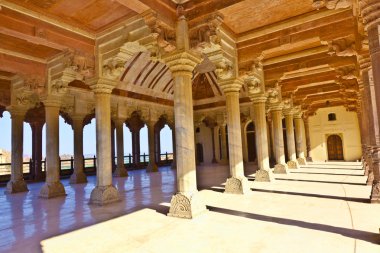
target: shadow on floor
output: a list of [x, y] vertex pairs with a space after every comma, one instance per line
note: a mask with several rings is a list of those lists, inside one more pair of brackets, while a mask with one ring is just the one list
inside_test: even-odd
[[279, 191], [275, 190], [257, 189], [251, 188], [252, 191], [269, 193], [282, 194], [288, 195], [303, 196], [308, 197], [323, 198], [328, 199], [341, 200], [354, 202], [365, 203], [370, 203], [370, 200], [366, 198], [355, 198], [347, 197], [335, 196], [316, 194], [309, 193], [291, 192]]
[[[365, 186], [366, 184], [367, 183], [362, 183], [344, 182], [328, 181], [310, 180], [299, 179], [283, 178], [276, 178], [276, 180], [287, 181], [305, 182], [318, 183], [335, 184], [353, 185], [358, 185]], [[251, 181], [255, 181], [255, 178], [253, 177], [248, 177], [248, 180]]]
[[304, 174], [321, 175], [325, 175], [342, 176], [352, 176], [356, 177], [358, 176], [362, 177], [366, 175], [362, 174], [352, 174], [336, 173], [326, 173], [310, 172], [298, 172], [294, 171], [294, 173], [292, 170], [291, 174]]
[[325, 232], [333, 233], [358, 240], [366, 241], [375, 244], [380, 244], [380, 238], [379, 234], [374, 233], [370, 232], [353, 229], [339, 227], [328, 225], [308, 222], [290, 219], [283, 218], [264, 215], [244, 212], [216, 207], [210, 206], [206, 206], [210, 211], [214, 212], [243, 217], [251, 219], [280, 224], [284, 225], [295, 226], [303, 228], [317, 230]]

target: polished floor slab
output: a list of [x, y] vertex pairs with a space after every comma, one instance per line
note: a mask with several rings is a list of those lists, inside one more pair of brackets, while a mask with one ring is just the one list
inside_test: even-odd
[[[66, 197], [48, 200], [37, 198], [41, 183], [29, 184], [30, 192], [4, 196], [4, 188], [0, 188], [0, 252], [210, 252], [380, 252], [380, 238], [378, 233], [380, 225], [380, 205], [372, 205], [368, 203], [370, 187], [365, 185], [365, 179], [358, 163], [339, 164], [310, 164], [298, 170], [291, 170], [290, 175], [276, 175], [277, 181], [273, 183], [262, 183], [250, 181], [252, 192], [245, 196], [223, 194], [223, 183], [228, 175], [228, 166], [202, 166], [198, 168], [197, 177], [201, 196], [210, 211], [194, 220], [183, 220], [166, 216], [170, 199], [175, 190], [175, 172], [168, 167], [160, 168], [160, 173], [147, 173], [143, 171], [132, 171], [129, 178], [115, 178], [114, 182], [119, 191], [122, 201], [103, 207], [89, 206], [88, 202], [96, 177], [89, 177], [89, 183], [84, 185], [69, 185], [67, 180], [62, 180], [67, 193]], [[251, 164], [247, 174], [251, 181], [255, 178]]]

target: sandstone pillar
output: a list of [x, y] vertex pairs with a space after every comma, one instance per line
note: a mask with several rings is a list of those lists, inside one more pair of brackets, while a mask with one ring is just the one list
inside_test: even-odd
[[220, 142], [221, 148], [221, 155], [222, 155], [220, 163], [221, 162], [223, 164], [228, 164], [227, 151], [227, 142], [226, 129], [226, 125], [222, 124], [220, 128], [221, 134], [220, 139], [221, 137], [221, 144]]
[[150, 172], [158, 172], [158, 167], [155, 160], [155, 134], [154, 127], [156, 122], [154, 121], [148, 121], [147, 125], [148, 131], [148, 136], [149, 154], [149, 163], [147, 167], [147, 171]]
[[13, 193], [24, 192], [28, 191], [27, 185], [23, 177], [23, 122], [25, 115], [25, 111], [17, 108], [13, 109], [13, 107], [10, 112], [11, 114], [12, 127], [11, 131], [11, 178], [6, 187], [5, 193], [9, 193], [9, 194]]
[[133, 163], [135, 167], [139, 166], [140, 162], [140, 129], [136, 129], [132, 130], [132, 149]]
[[[371, 96], [372, 100], [376, 104], [376, 108], [373, 114], [377, 116], [380, 111], [380, 19], [379, 4], [378, 0], [369, 0], [365, 1], [361, 1], [361, 12], [366, 29], [368, 33], [368, 40], [370, 55], [372, 66], [372, 71], [369, 72], [370, 86], [371, 92], [374, 91], [374, 96]], [[376, 135], [370, 136], [376, 141], [376, 145], [372, 147], [373, 152], [372, 155], [372, 168], [374, 177], [373, 182], [371, 196], [371, 203], [380, 203], [380, 148], [379, 131], [378, 127], [380, 124], [380, 117], [376, 118], [377, 124]]]
[[303, 132], [302, 123], [302, 114], [300, 113], [294, 115], [295, 135], [296, 143], [297, 161], [299, 164], [300, 165], [306, 165], [306, 161], [303, 148], [302, 145], [304, 136]]
[[287, 162], [289, 170], [290, 169], [298, 169], [299, 165], [296, 158], [295, 141], [294, 131], [293, 120], [293, 112], [290, 111], [292, 110], [285, 110], [284, 114], [285, 114], [286, 131], [287, 141], [287, 145], [289, 161]]
[[116, 169], [113, 174], [113, 176], [118, 177], [127, 177], [128, 173], [125, 167], [124, 162], [124, 141], [123, 128], [124, 120], [118, 119], [117, 119], [113, 122], [115, 122], [116, 134], [117, 156], [117, 165]]
[[32, 131], [32, 149], [33, 157], [32, 155], [33, 163], [33, 179], [36, 180], [41, 180], [43, 179], [42, 170], [42, 133], [44, 122], [40, 121], [36, 121], [32, 123], [30, 123]]
[[44, 103], [45, 107], [46, 129], [46, 162], [45, 166], [46, 170], [46, 181], [41, 189], [40, 193], [40, 197], [45, 198], [52, 198], [66, 195], [65, 189], [60, 181], [60, 173], [59, 140], [59, 120], [60, 102], [56, 100], [46, 100]]
[[74, 169], [73, 173], [70, 178], [70, 182], [71, 184], [75, 184], [86, 183], [87, 181], [86, 175], [84, 173], [84, 166], [83, 145], [83, 130], [84, 124], [83, 126], [84, 115], [76, 115], [72, 116], [72, 126], [74, 133]]
[[271, 108], [272, 120], [273, 133], [274, 139], [274, 151], [276, 163], [275, 167], [273, 172], [279, 174], [287, 174], [288, 172], [288, 167], [285, 160], [284, 147], [283, 133], [282, 122], [282, 106], [276, 106]]
[[307, 152], [306, 156], [306, 160], [310, 162], [312, 161], [312, 159], [310, 155], [311, 149], [310, 133], [309, 126], [309, 119], [308, 117], [304, 117], [304, 125], [305, 129], [306, 145], [306, 152]]
[[95, 106], [96, 128], [96, 136], [97, 142], [96, 146], [97, 160], [96, 159], [97, 167], [97, 179], [96, 186], [91, 193], [90, 204], [103, 205], [114, 202], [119, 200], [118, 191], [112, 184], [111, 152], [111, 110], [110, 99], [112, 90], [114, 86], [113, 80], [102, 79], [90, 87], [95, 92]]
[[255, 124], [256, 142], [258, 165], [259, 169], [256, 173], [255, 181], [264, 182], [270, 182], [275, 180], [272, 171], [270, 170], [269, 159], [268, 138], [266, 118], [265, 105], [267, 99], [267, 95], [261, 94], [263, 95], [254, 96], [252, 99], [255, 118]]
[[177, 170], [177, 193], [172, 197], [168, 216], [187, 218], [192, 218], [207, 210], [199, 196], [196, 180], [196, 171], [194, 139], [194, 126], [192, 88], [192, 81], [193, 71], [196, 65], [200, 63], [201, 59], [190, 52], [188, 27], [182, 6], [178, 6], [178, 18], [176, 30], [176, 41], [177, 51], [165, 56], [164, 59], [172, 73], [174, 81], [174, 104], [176, 156]]
[[173, 151], [172, 149], [173, 155], [173, 159], [171, 167], [171, 169], [176, 169], [176, 148], [175, 135], [176, 137], [175, 133], [175, 129], [173, 126], [172, 131], [172, 145]]
[[112, 170], [113, 172], [116, 167], [115, 160], [115, 125], [113, 121], [111, 121], [111, 164]]

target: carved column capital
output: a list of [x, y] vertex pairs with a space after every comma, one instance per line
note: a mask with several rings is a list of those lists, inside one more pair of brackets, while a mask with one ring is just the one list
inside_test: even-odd
[[167, 55], [163, 58], [163, 59], [168, 67], [171, 71], [173, 76], [175, 77], [184, 75], [192, 77], [194, 68], [200, 63], [201, 63], [201, 58], [197, 55], [196, 55], [189, 51], [176, 51], [172, 53]]
[[239, 93], [240, 90], [244, 82], [242, 79], [236, 79], [232, 78], [232, 79], [221, 80], [217, 82], [221, 88], [226, 95], [232, 93]]
[[93, 78], [90, 82], [89, 80], [89, 85], [92, 91], [96, 94], [111, 94], [113, 89], [116, 87], [117, 83], [116, 81], [111, 79], [105, 78], [98, 78], [94, 79]]

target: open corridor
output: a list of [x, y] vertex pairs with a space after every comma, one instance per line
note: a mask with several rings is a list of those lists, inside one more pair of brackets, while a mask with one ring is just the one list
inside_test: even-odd
[[277, 175], [274, 183], [255, 182], [253, 168], [246, 172], [252, 192], [244, 195], [223, 194], [223, 183], [228, 175], [228, 166], [219, 166], [197, 167], [198, 186], [200, 194], [209, 211], [191, 220], [166, 217], [169, 208], [170, 198], [176, 191], [175, 171], [168, 167], [161, 167], [159, 173], [147, 173], [142, 170], [129, 172], [129, 178], [114, 178], [114, 183], [121, 197], [120, 202], [101, 207], [89, 205], [90, 194], [95, 184], [95, 176], [90, 176], [88, 184], [70, 185], [68, 180], [62, 180], [68, 196], [46, 200], [38, 197], [42, 183], [29, 183], [30, 192], [8, 195], [4, 195], [4, 186], [0, 190], [0, 252], [176, 252], [289, 252], [293, 253], [300, 252], [351, 252], [376, 253], [380, 252], [380, 237], [379, 233], [380, 221], [380, 205], [369, 205], [371, 186], [366, 186], [366, 179], [360, 163], [310, 163], [298, 169], [293, 169], [289, 175]]

